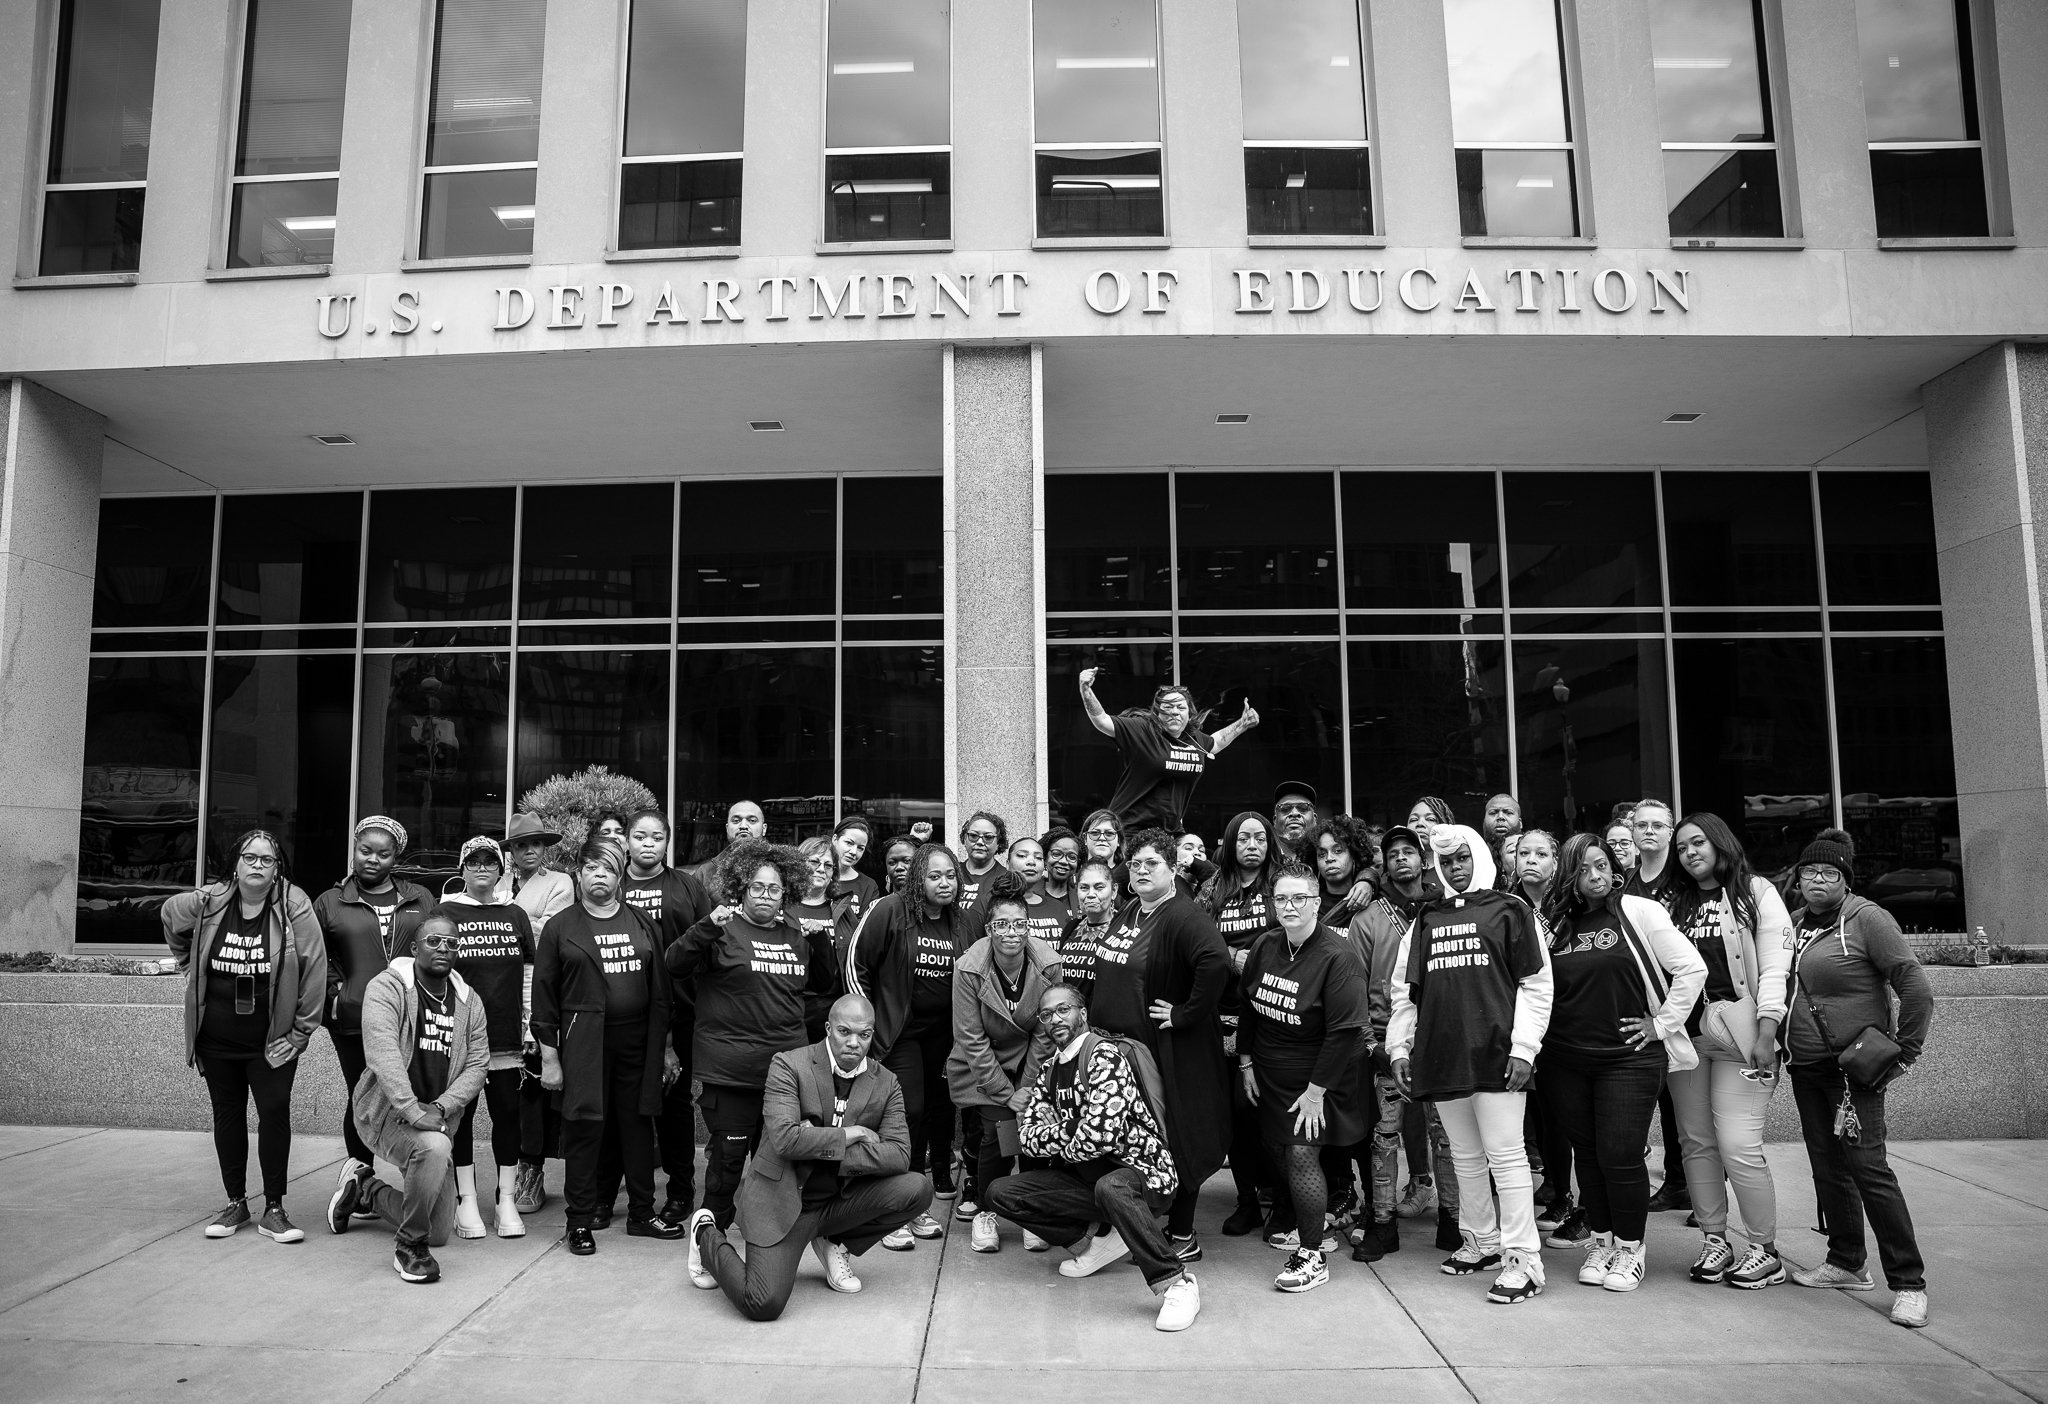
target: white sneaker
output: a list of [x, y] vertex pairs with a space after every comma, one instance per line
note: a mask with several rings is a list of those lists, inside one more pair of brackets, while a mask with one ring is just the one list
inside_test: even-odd
[[996, 1253], [1001, 1249], [997, 1215], [989, 1211], [983, 1211], [975, 1216], [971, 1227], [970, 1250], [980, 1253]]
[[819, 1237], [812, 1240], [811, 1247], [824, 1270], [827, 1287], [836, 1292], [852, 1294], [862, 1291], [862, 1282], [853, 1272], [848, 1251], [844, 1245]]
[[1487, 1301], [1496, 1304], [1517, 1304], [1541, 1294], [1545, 1287], [1540, 1255], [1529, 1255], [1516, 1251], [1510, 1251], [1505, 1254], [1503, 1268], [1487, 1294]]
[[708, 1271], [703, 1260], [699, 1237], [701, 1228], [715, 1225], [715, 1216], [710, 1209], [699, 1209], [692, 1214], [686, 1223], [687, 1255], [687, 1274], [692, 1285], [700, 1289], [716, 1289], [719, 1285], [716, 1277]]
[[1646, 1273], [1646, 1251], [1643, 1242], [1618, 1241], [1601, 1284], [1606, 1290], [1616, 1292], [1631, 1292], [1640, 1286]]
[[1924, 1328], [1928, 1323], [1928, 1296], [1925, 1290], [1908, 1289], [1897, 1292], [1889, 1319], [1895, 1324], [1910, 1328]]
[[880, 1246], [891, 1251], [906, 1252], [915, 1249], [916, 1239], [907, 1225], [894, 1230], [880, 1239]]
[[1027, 1252], [1042, 1253], [1048, 1250], [1051, 1246], [1049, 1241], [1028, 1230], [1022, 1230], [1023, 1246]]
[[454, 1231], [460, 1239], [481, 1239], [486, 1236], [487, 1230], [482, 1220], [474, 1197], [458, 1197], [454, 1222]]
[[[921, 1213], [906, 1226], [907, 1231], [916, 1238], [932, 1240], [944, 1237], [946, 1231], [942, 1223], [927, 1213]], [[975, 1216], [969, 1215], [970, 1220]]]
[[[1200, 1294], [1197, 1280], [1193, 1275], [1184, 1273], [1178, 1281], [1169, 1286], [1164, 1295], [1155, 1324], [1156, 1329], [1166, 1332], [1179, 1332], [1192, 1325], [1200, 1311]], [[1062, 1264], [1063, 1271], [1068, 1265]]]
[[1603, 1284], [1609, 1267], [1616, 1251], [1616, 1246], [1612, 1233], [1596, 1233], [1590, 1239], [1578, 1276], [1578, 1281], [1583, 1285], [1598, 1287]]
[[965, 1222], [971, 1221], [981, 1210], [977, 1203], [972, 1199], [967, 1197], [964, 1190], [953, 1212], [956, 1219]]
[[1059, 1274], [1072, 1278], [1083, 1278], [1122, 1261], [1129, 1256], [1129, 1251], [1119, 1232], [1112, 1228], [1105, 1236], [1086, 1238], [1084, 1249], [1069, 1260], [1059, 1264]]

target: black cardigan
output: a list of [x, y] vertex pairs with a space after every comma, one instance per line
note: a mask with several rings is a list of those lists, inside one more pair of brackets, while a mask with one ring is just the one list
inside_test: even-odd
[[[559, 1096], [559, 1112], [566, 1120], [603, 1120], [607, 1113], [603, 1068], [607, 992], [602, 960], [592, 932], [592, 919], [578, 901], [553, 916], [542, 930], [536, 953], [529, 1031], [538, 1043], [558, 1048], [563, 1078]], [[630, 915], [648, 986], [645, 1057], [638, 1106], [627, 1112], [652, 1117], [662, 1111], [664, 1095], [664, 1054], [671, 1015], [670, 980], [662, 962], [657, 927], [645, 914], [622, 902], [620, 911]]]

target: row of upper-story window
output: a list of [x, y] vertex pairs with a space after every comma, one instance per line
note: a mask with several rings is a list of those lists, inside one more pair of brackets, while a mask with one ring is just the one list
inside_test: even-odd
[[[1237, 0], [1246, 226], [1250, 236], [1369, 237], [1379, 232], [1368, 0]], [[621, 97], [613, 249], [625, 251], [739, 247], [743, 205], [747, 0], [630, 0]], [[1585, 178], [1573, 0], [1442, 0], [1459, 215], [1465, 237], [1577, 237], [1585, 231]], [[951, 0], [828, 0], [825, 48], [823, 238], [827, 244], [951, 238]], [[1047, 240], [1165, 236], [1158, 0], [1031, 0], [1036, 237]], [[1671, 236], [1675, 239], [1784, 239], [1791, 207], [1776, 5], [1765, 0], [1647, 0]], [[412, 256], [422, 260], [517, 257], [533, 250], [546, 0], [436, 0]], [[350, 39], [350, 0], [246, 0], [219, 267], [324, 265], [333, 255]], [[1992, 235], [1998, 170], [1980, 115], [1996, 108], [1978, 52], [1989, 0], [1855, 0], [1871, 174], [1879, 237], [1962, 238]], [[144, 233], [160, 0], [61, 0], [55, 36], [37, 268], [43, 276], [135, 270]]]

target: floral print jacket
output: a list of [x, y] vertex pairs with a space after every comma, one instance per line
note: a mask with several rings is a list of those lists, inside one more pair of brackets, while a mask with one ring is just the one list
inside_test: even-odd
[[1172, 1194], [1178, 1183], [1171, 1153], [1133, 1070], [1117, 1043], [1089, 1034], [1093, 1046], [1080, 1055], [1085, 1063], [1072, 1087], [1053, 1088], [1057, 1059], [1046, 1059], [1019, 1113], [1020, 1142], [1025, 1153], [1078, 1165], [1107, 1157], [1138, 1171], [1153, 1194]]

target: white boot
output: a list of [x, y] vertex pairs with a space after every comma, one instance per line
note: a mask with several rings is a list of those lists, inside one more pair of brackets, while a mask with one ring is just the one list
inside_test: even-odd
[[457, 1166], [455, 1170], [458, 1194], [454, 1228], [457, 1236], [466, 1239], [479, 1239], [485, 1236], [486, 1231], [478, 1212], [475, 1176], [475, 1166]]
[[498, 1192], [496, 1214], [496, 1232], [500, 1238], [515, 1238], [525, 1236], [526, 1229], [522, 1219], [514, 1204], [515, 1191], [518, 1168], [514, 1167], [500, 1167], [498, 1174]]

